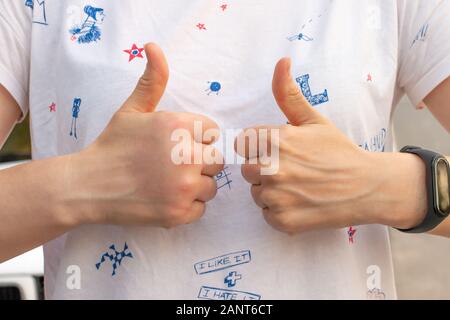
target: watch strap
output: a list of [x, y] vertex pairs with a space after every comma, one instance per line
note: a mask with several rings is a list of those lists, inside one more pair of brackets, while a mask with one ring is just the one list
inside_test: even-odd
[[433, 229], [441, 223], [446, 217], [439, 214], [435, 208], [434, 201], [434, 194], [438, 191], [434, 189], [433, 164], [435, 159], [443, 157], [442, 155], [429, 150], [426, 150], [419, 147], [411, 146], [405, 146], [399, 151], [405, 153], [410, 153], [414, 154], [418, 156], [424, 161], [426, 168], [426, 183], [427, 197], [428, 209], [426, 215], [424, 219], [419, 225], [412, 228], [406, 229], [397, 229], [400, 231], [408, 233], [423, 233], [429, 231]]

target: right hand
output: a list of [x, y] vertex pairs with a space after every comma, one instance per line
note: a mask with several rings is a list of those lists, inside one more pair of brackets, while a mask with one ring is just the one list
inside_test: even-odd
[[[71, 202], [82, 205], [74, 207], [86, 218], [82, 223], [93, 223], [131, 225], [143, 224], [168, 228], [193, 222], [200, 218], [205, 210], [205, 203], [216, 195], [217, 187], [214, 178], [223, 168], [223, 164], [183, 164], [177, 165], [171, 161], [171, 152], [176, 142], [170, 140], [172, 132], [178, 128], [188, 129], [192, 134], [194, 121], [202, 121], [203, 131], [212, 128], [218, 129], [217, 124], [207, 117], [190, 113], [154, 112], [165, 90], [169, 73], [167, 63], [161, 49], [154, 44], [146, 44], [145, 50], [148, 61], [145, 71], [134, 91], [120, 109], [115, 113], [107, 127], [93, 144], [72, 158], [72, 175], [69, 189]], [[192, 138], [192, 144], [199, 144], [202, 150], [214, 141], [196, 141]]]

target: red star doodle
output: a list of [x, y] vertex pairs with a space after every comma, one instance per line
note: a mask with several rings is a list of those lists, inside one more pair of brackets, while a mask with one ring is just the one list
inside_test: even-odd
[[56, 105], [53, 101], [52, 103], [49, 107], [49, 111], [52, 112], [56, 112]]
[[223, 10], [221, 11], [225, 11], [227, 9], [228, 5], [226, 4], [224, 4], [219, 7]]
[[372, 82], [372, 75], [369, 73], [367, 76], [367, 82]]
[[355, 229], [352, 228], [354, 227], [349, 227], [349, 228], [347, 232], [349, 237], [349, 243], [354, 243], [354, 236], [357, 230]]
[[195, 26], [200, 30], [206, 30], [205, 24], [199, 23]]
[[145, 49], [143, 48], [139, 48], [135, 45], [137, 44], [133, 44], [132, 48], [128, 50], [123, 50], [124, 52], [129, 54], [129, 62], [130, 62], [134, 59], [140, 57], [138, 58], [143, 58], [142, 51]]

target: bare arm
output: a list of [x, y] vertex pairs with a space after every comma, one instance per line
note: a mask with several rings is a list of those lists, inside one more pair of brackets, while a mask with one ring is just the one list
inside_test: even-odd
[[2, 147], [20, 116], [21, 115], [21, 111], [15, 100], [4, 87], [0, 83], [0, 149]]
[[[425, 102], [431, 112], [447, 131], [450, 135], [450, 77], [449, 77], [444, 81], [437, 87], [425, 98]], [[450, 218], [448, 218], [439, 226], [431, 232], [432, 234], [445, 236], [450, 237]], [[450, 161], [450, 156], [446, 158]]]
[[[175, 144], [170, 138], [172, 131], [181, 128], [192, 131], [194, 121], [201, 121], [206, 131], [216, 126], [213, 121], [203, 116], [184, 113], [153, 112], [164, 92], [168, 77], [168, 67], [161, 49], [152, 43], [145, 46], [147, 58], [153, 63], [148, 65], [135, 90], [114, 116], [104, 131], [93, 144], [80, 152], [70, 155], [39, 160], [0, 171], [0, 262], [4, 261], [50, 240], [79, 225], [90, 224], [148, 225], [162, 227], [172, 227], [193, 222], [201, 217], [205, 208], [205, 202], [213, 198], [217, 191], [214, 176], [221, 171], [224, 165], [176, 165], [171, 159], [171, 151]], [[3, 89], [0, 95], [0, 140], [3, 142], [21, 113], [17, 105]]]
[[[0, 218], [0, 261], [37, 246], [61, 234], [69, 227], [68, 222], [64, 222], [55, 212], [55, 206], [51, 206], [57, 194], [55, 187], [60, 183], [58, 176], [61, 176], [62, 162], [59, 158], [50, 160], [38, 161], [6, 170], [0, 171], [0, 201], [1, 205]], [[21, 115], [21, 111], [15, 100], [4, 87], [0, 84], [0, 147], [3, 145]], [[51, 167], [55, 170], [52, 174], [47, 168]]]

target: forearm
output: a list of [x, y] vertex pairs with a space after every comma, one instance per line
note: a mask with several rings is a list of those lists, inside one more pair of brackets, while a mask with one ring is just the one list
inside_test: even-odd
[[0, 214], [0, 262], [4, 261], [53, 239], [81, 223], [80, 218], [71, 213], [69, 203], [66, 198], [67, 186], [70, 182], [71, 162], [72, 156], [65, 156], [31, 162], [8, 169], [0, 171], [0, 201], [1, 205]]
[[[375, 163], [378, 168], [373, 169], [379, 177], [379, 184], [378, 193], [372, 200], [373, 205], [372, 210], [372, 216], [377, 216], [378, 222], [395, 228], [406, 229], [413, 227], [421, 223], [426, 214], [428, 205], [427, 198], [425, 170], [425, 166], [422, 160], [418, 157], [412, 154], [402, 153], [380, 153], [374, 155]], [[450, 237], [450, 221], [447, 220], [430, 233]]]

